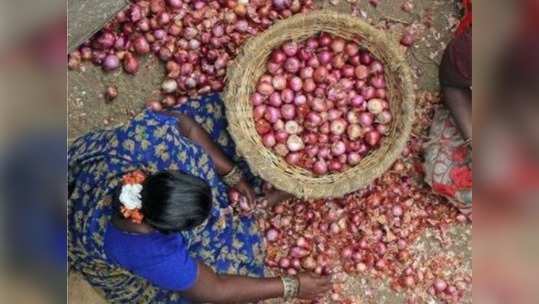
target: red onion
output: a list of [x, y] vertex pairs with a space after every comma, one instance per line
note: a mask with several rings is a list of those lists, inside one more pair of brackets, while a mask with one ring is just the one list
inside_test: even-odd
[[345, 48], [345, 41], [341, 38], [336, 38], [332, 41], [331, 46], [331, 50], [332, 48], [333, 52], [338, 53], [343, 52]]
[[269, 100], [269, 105], [273, 106], [274, 107], [280, 107], [282, 103], [282, 101], [279, 93], [278, 92], [274, 92], [270, 95]]
[[412, 46], [415, 40], [415, 38], [413, 34], [407, 31], [402, 35], [402, 36], [400, 40], [400, 44], [406, 47], [408, 47]]
[[331, 44], [332, 40], [331, 36], [329, 34], [325, 33], [321, 33], [319, 37], [318, 42], [321, 46], [329, 46]]
[[293, 269], [294, 268], [291, 268], [287, 269], [287, 274], [293, 276], [297, 274], [297, 270]]
[[295, 97], [294, 93], [291, 89], [287, 88], [285, 88], [281, 93], [281, 98], [284, 103], [290, 104], [294, 101]]
[[332, 160], [334, 161], [330, 161], [328, 168], [331, 172], [339, 172], [343, 169], [343, 165], [338, 161]]
[[387, 96], [386, 90], [384, 89], [376, 89], [374, 93], [374, 97], [382, 99], [385, 99]]
[[325, 112], [327, 109], [327, 103], [322, 99], [318, 98], [314, 98], [308, 103], [309, 105], [312, 109], [313, 110], [317, 112]]
[[264, 116], [264, 118], [270, 122], [271, 123], [275, 123], [280, 117], [280, 112], [277, 108], [269, 106], [266, 109]]
[[373, 59], [369, 53], [370, 52], [365, 51], [361, 51], [360, 54], [360, 62], [365, 65], [369, 65], [373, 60]]
[[346, 131], [349, 139], [353, 141], [357, 140], [358, 139], [363, 135], [363, 131], [361, 127], [357, 124], [351, 124], [347, 127]]
[[387, 124], [392, 121], [392, 116], [390, 112], [386, 110], [385, 110], [381, 112], [376, 116], [376, 121], [382, 124]]
[[279, 236], [279, 232], [275, 229], [271, 228], [273, 229], [268, 229], [266, 232], [266, 240], [273, 242], [277, 240]]
[[262, 76], [261, 77], [259, 81], [261, 83], [266, 83], [271, 84], [272, 80], [272, 76], [267, 74], [266, 74]]
[[364, 98], [365, 100], [369, 100], [373, 98], [374, 94], [374, 88], [369, 86], [365, 87], [363, 87], [362, 91], [361, 89], [361, 94]]
[[234, 13], [235, 11], [236, 15], [244, 17], [247, 13], [247, 10], [245, 6], [246, 5], [239, 4], [234, 7]]
[[304, 144], [301, 138], [298, 136], [294, 134], [294, 135], [289, 136], [287, 142], [287, 147], [289, 151], [295, 152], [300, 150], [304, 148]]
[[301, 48], [300, 50], [299, 48], [298, 56], [302, 61], [306, 61], [310, 60], [313, 56], [313, 50], [309, 48]]
[[302, 262], [303, 269], [304, 268], [308, 270], [312, 270], [316, 268], [317, 266], [315, 259], [311, 256], [307, 256], [309, 257], [304, 258]]
[[319, 114], [318, 114], [314, 112], [309, 112], [306, 118], [306, 119], [309, 125], [312, 126], [319, 126], [322, 121], [322, 119]]
[[293, 119], [295, 116], [295, 106], [294, 106], [290, 104], [286, 104], [281, 107], [281, 116], [285, 119], [290, 120], [288, 119]]
[[[316, 146], [306, 146], [305, 148], [305, 152], [309, 157], [313, 157], [317, 156], [318, 152], [319, 152], [319, 148]], [[305, 138], [304, 141], [305, 143]]]
[[277, 131], [284, 131], [284, 126], [285, 124], [283, 120], [282, 119], [278, 119], [273, 125], [273, 129]]
[[296, 121], [292, 120], [291, 120], [286, 122], [284, 128], [287, 134], [298, 134], [301, 132], [301, 128], [299, 124]]
[[287, 58], [285, 53], [280, 50], [276, 50], [272, 52], [271, 58], [272, 62], [279, 64], [280, 64], [284, 63]]
[[260, 82], [257, 88], [257, 91], [261, 94], [265, 96], [267, 96], [271, 95], [274, 91], [274, 89], [272, 85], [268, 83], [262, 82], [261, 84]]
[[291, 57], [286, 60], [284, 64], [284, 69], [289, 72], [291, 73], [295, 73], [299, 70], [300, 66], [300, 63], [298, 59], [293, 57]]
[[329, 122], [325, 121], [327, 122], [325, 122], [321, 125], [319, 129], [320, 133], [322, 133], [322, 135], [326, 135], [330, 133], [330, 126]]
[[282, 73], [281, 65], [270, 61], [268, 61], [266, 65], [266, 68], [269, 73], [273, 75], [278, 75]]
[[318, 175], [323, 175], [327, 173], [328, 169], [328, 167], [325, 161], [324, 160], [320, 160], [316, 162], [315, 162], [313, 166], [313, 172]]
[[290, 165], [295, 165], [299, 164], [299, 163], [301, 159], [301, 154], [297, 152], [292, 152], [287, 155], [285, 159], [287, 163], [292, 164]]
[[293, 77], [289, 79], [289, 86], [293, 91], [297, 92], [301, 90], [304, 84], [301, 78], [296, 76]]
[[312, 67], [308, 66], [309, 67], [304, 67], [300, 72], [300, 76], [302, 79], [311, 78], [314, 76], [314, 69]]
[[316, 85], [313, 79], [309, 78], [304, 80], [302, 89], [306, 92], [312, 92], [316, 89]]
[[347, 163], [352, 166], [356, 165], [360, 162], [362, 158], [360, 154], [356, 152], [350, 152], [347, 156]]
[[362, 106], [365, 100], [362, 95], [357, 95], [353, 97], [350, 102], [353, 106], [357, 107]]
[[177, 9], [182, 7], [182, 0], [167, 0], [167, 4], [172, 8]]
[[329, 63], [331, 62], [333, 57], [331, 53], [328, 51], [323, 51], [318, 54], [318, 59], [320, 63], [324, 65]]
[[286, 43], [282, 46], [283, 51], [286, 55], [290, 57], [296, 55], [298, 51], [298, 44], [295, 42], [291, 41]]
[[370, 112], [376, 115], [376, 114], [380, 114], [383, 110], [383, 106], [382, 101], [383, 100], [374, 98], [375, 99], [370, 99], [367, 104], [367, 107], [369, 111]]
[[447, 283], [443, 280], [438, 278], [434, 281], [433, 285], [436, 291], [440, 292], [444, 291], [447, 287]]
[[306, 99], [305, 95], [296, 95], [294, 98], [294, 104], [297, 106], [305, 105], [307, 102], [307, 97]]
[[343, 113], [339, 110], [335, 109], [330, 109], [328, 112], [328, 120], [332, 121], [337, 119], [341, 117]]
[[286, 9], [290, 7], [291, 3], [291, 1], [289, 0], [272, 0], [272, 5], [277, 11], [281, 11]]
[[264, 97], [260, 94], [255, 92], [251, 97], [250, 99], [253, 106], [257, 106], [263, 104], [264, 100]]
[[291, 248], [290, 252], [290, 256], [296, 258], [302, 258], [308, 255], [309, 253], [309, 251], [307, 249], [296, 246], [295, 246]]
[[353, 42], [348, 42], [350, 43], [346, 43], [345, 50], [346, 54], [350, 57], [352, 57], [358, 54], [359, 50], [359, 48], [357, 44]]
[[120, 66], [120, 62], [118, 57], [116, 55], [112, 54], [107, 56], [106, 56], [103, 61], [103, 68], [107, 71], [111, 71], [116, 69]]
[[320, 66], [320, 63], [317, 57], [313, 57], [307, 61], [307, 65], [311, 67], [315, 68]]
[[414, 8], [414, 7], [413, 3], [410, 1], [406, 1], [402, 4], [401, 9], [404, 11], [408, 13], [412, 12]]
[[381, 134], [377, 131], [370, 131], [365, 134], [365, 141], [371, 146], [376, 146], [380, 140], [381, 136]]
[[374, 87], [378, 89], [382, 89], [386, 87], [385, 80], [383, 76], [381, 75], [373, 77], [370, 80], [370, 84]]
[[331, 151], [333, 155], [338, 156], [339, 156], [345, 153], [346, 151], [346, 146], [343, 141], [338, 141], [331, 146]]
[[156, 100], [152, 100], [147, 102], [147, 107], [151, 110], [157, 112], [161, 111], [162, 110], [162, 106], [160, 102]]
[[359, 79], [363, 79], [367, 78], [369, 72], [367, 67], [363, 65], [359, 65], [355, 68], [354, 73], [355, 71], [355, 76]]
[[267, 133], [262, 137], [262, 141], [265, 147], [271, 148], [271, 147], [275, 146], [276, 142], [275, 135], [272, 133]]
[[273, 78], [271, 82], [273, 86], [273, 88], [279, 91], [284, 90], [282, 89], [286, 88], [286, 78], [283, 76], [279, 76], [280, 75], [273, 77]]
[[353, 66], [346, 64], [342, 67], [341, 72], [344, 77], [351, 77], [355, 76], [355, 70]]
[[129, 18], [132, 22], [136, 22], [142, 18], [142, 14], [141, 7], [135, 4], [134, 6], [133, 4], [128, 12]]
[[275, 134], [275, 138], [278, 144], [279, 143], [286, 143], [288, 137], [288, 133], [287, 133], [283, 131], [277, 131]]
[[139, 65], [138, 61], [134, 56], [129, 53], [126, 53], [123, 60], [123, 67], [126, 72], [130, 74], [134, 74], [138, 71]]
[[98, 37], [96, 41], [99, 48], [102, 49], [108, 49], [113, 47], [116, 39], [113, 33], [107, 31], [103, 31]]
[[330, 127], [331, 133], [336, 135], [340, 135], [344, 133], [346, 130], [347, 123], [346, 122], [344, 119], [337, 119], [333, 121], [332, 120]]
[[378, 61], [374, 61], [370, 64], [369, 69], [370, 73], [375, 74], [382, 73], [384, 69], [382, 64]]
[[289, 259], [287, 258], [281, 258], [279, 261], [279, 267], [284, 268], [282, 269], [286, 269], [290, 267], [290, 263], [291, 264]]
[[265, 120], [264, 119], [260, 119], [255, 122], [255, 128], [258, 134], [262, 135], [267, 133], [271, 131], [271, 124]]
[[317, 39], [313, 37], [312, 37], [308, 39], [307, 38], [306, 45], [307, 47], [313, 49], [314, 49], [318, 48], [319, 44]]
[[262, 105], [257, 106], [254, 108], [253, 115], [255, 120], [258, 120], [263, 117], [266, 111], [267, 106], [262, 104]]
[[111, 101], [115, 99], [118, 95], [118, 91], [116, 86], [109, 86], [106, 88], [105, 95], [106, 100], [110, 102]]
[[82, 47], [80, 50], [80, 55], [83, 60], [90, 60], [92, 57], [92, 52], [91, 48], [87, 47]]
[[178, 86], [176, 80], [172, 79], [168, 79], [164, 81], [161, 86], [162, 90], [166, 93], [171, 93], [175, 92]]
[[365, 127], [371, 126], [374, 120], [374, 115], [371, 113], [365, 112], [363, 112], [359, 114], [359, 121], [362, 126]]

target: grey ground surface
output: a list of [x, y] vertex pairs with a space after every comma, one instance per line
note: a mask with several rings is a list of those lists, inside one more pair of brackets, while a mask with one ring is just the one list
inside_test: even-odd
[[[164, 78], [163, 65], [153, 57], [148, 57], [142, 62], [140, 72], [134, 77], [121, 72], [105, 73], [99, 68], [87, 63], [81, 71], [68, 71], [69, 140], [72, 140], [90, 130], [108, 127], [123, 123], [143, 108], [144, 101], [154, 96], [158, 96], [159, 85]], [[407, 59], [417, 75], [416, 87], [417, 91], [430, 91], [434, 92], [438, 90], [437, 69], [444, 48], [451, 36], [450, 29], [458, 19], [457, 1], [451, 0], [436, 1], [424, 0], [412, 0], [415, 7], [411, 14], [401, 11], [402, 0], [383, 0], [375, 10], [366, 0], [358, 0], [361, 11], [358, 18], [365, 18], [378, 27], [388, 27], [390, 32], [395, 34], [395, 39], [399, 39], [403, 28], [411, 26], [421, 33], [421, 40], [407, 51]], [[422, 257], [435, 256], [441, 252], [457, 256], [463, 268], [453, 271], [463, 271], [471, 275], [471, 225], [460, 225], [450, 228], [451, 246], [442, 249], [429, 231], [414, 245], [414, 249], [421, 253]], [[383, 282], [366, 277], [361, 279], [361, 289], [356, 292], [361, 295], [367, 291], [373, 296], [360, 301], [366, 303], [404, 303], [406, 296], [393, 291]], [[69, 283], [69, 303], [104, 303], [103, 299], [89, 286], [79, 274], [71, 273]], [[117, 86], [120, 95], [111, 103], [105, 103], [103, 96], [106, 87], [112, 84]], [[352, 12], [351, 6], [344, 0], [334, 5], [326, 3], [322, 5], [347, 13]], [[418, 20], [424, 20], [427, 15], [431, 16], [432, 26], [429, 30], [418, 25]], [[471, 291], [464, 299], [466, 303], [471, 303]], [[87, 20], [88, 27], [92, 27], [92, 20]], [[428, 303], [438, 303], [429, 298]], [[103, 22], [95, 16], [96, 22]], [[88, 14], [91, 19], [94, 14]]]

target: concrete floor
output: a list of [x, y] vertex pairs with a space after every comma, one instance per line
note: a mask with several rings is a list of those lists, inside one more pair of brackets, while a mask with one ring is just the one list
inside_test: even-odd
[[[101, 69], [88, 64], [80, 71], [68, 71], [69, 86], [68, 90], [69, 120], [68, 134], [70, 141], [90, 130], [112, 126], [123, 123], [143, 108], [144, 101], [153, 96], [158, 96], [159, 85], [164, 77], [163, 65], [151, 56], [145, 59], [137, 76], [131, 76], [119, 71], [114, 73], [103, 73]], [[449, 29], [458, 19], [456, 0], [433, 1], [429, 0], [412, 0], [415, 6], [414, 10], [411, 14], [403, 12], [400, 8], [403, 0], [382, 0], [380, 5], [375, 9], [364, 0], [360, 0], [360, 6], [370, 23], [379, 27], [390, 28], [390, 32], [395, 34], [395, 39], [399, 39], [403, 28], [430, 14], [432, 19], [432, 28], [424, 32], [420, 41], [407, 51], [407, 58], [416, 75], [417, 92], [428, 91], [434, 92], [438, 90], [437, 69], [443, 50], [451, 35]], [[449, 248], [441, 249], [428, 233], [419, 240], [415, 247], [422, 251], [425, 256], [435, 255], [441, 251], [449, 250], [455, 252], [461, 259], [464, 271], [471, 275], [471, 225], [452, 227], [450, 235], [453, 245]], [[106, 303], [78, 273], [70, 273], [69, 282], [69, 303]], [[395, 293], [384, 285], [367, 279], [365, 282], [375, 293], [372, 301], [366, 299], [364, 303], [404, 303], [405, 295]], [[119, 96], [111, 103], [105, 103], [103, 96], [106, 87], [111, 84], [118, 86]], [[351, 13], [353, 8], [346, 2], [342, 0], [336, 5], [322, 4], [343, 12]], [[471, 303], [471, 292], [465, 299], [465, 303]], [[436, 303], [435, 299], [430, 299], [428, 303]]]

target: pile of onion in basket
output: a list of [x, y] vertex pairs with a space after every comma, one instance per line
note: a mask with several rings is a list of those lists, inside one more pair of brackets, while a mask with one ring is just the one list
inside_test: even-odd
[[272, 52], [266, 65], [266, 70], [257, 83], [255, 92], [251, 95], [256, 131], [262, 138], [262, 144], [284, 158], [289, 164], [299, 166], [319, 175], [344, 171], [347, 168], [356, 165], [373, 149], [378, 147], [382, 138], [388, 133], [392, 117], [387, 98], [383, 64], [368, 51], [361, 48], [357, 43], [324, 33], [301, 42], [288, 42]]
[[121, 12], [100, 31], [69, 56], [68, 66], [72, 69], [79, 69], [81, 61], [90, 61], [103, 67], [105, 71], [114, 71], [123, 67], [125, 73], [136, 74], [140, 68], [139, 57], [152, 53], [165, 63], [167, 76], [162, 85], [163, 99], [159, 102], [154, 100], [148, 104], [155, 110], [185, 102], [188, 96], [193, 97], [213, 91], [220, 91], [223, 87], [223, 81], [229, 61], [235, 57], [240, 47], [247, 38], [262, 31], [278, 20], [300, 12], [305, 12], [311, 9], [313, 5], [312, 0], [275, 0], [271, 1], [261, 0], [218, 0], [214, 1], [194, 0], [137, 0], [127, 9]]

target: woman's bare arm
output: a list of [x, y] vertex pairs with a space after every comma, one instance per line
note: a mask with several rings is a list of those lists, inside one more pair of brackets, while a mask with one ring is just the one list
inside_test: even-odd
[[457, 127], [465, 140], [472, 138], [472, 112], [471, 93], [469, 89], [452, 87], [447, 87], [442, 87], [443, 98], [446, 105], [450, 111], [455, 121]]
[[188, 116], [181, 113], [172, 113], [179, 118], [178, 123], [178, 128], [181, 134], [203, 147], [204, 149], [209, 155], [215, 164], [218, 174], [223, 175], [227, 173], [233, 168], [234, 164], [222, 151], [219, 146], [212, 141], [209, 135], [195, 120]]
[[[283, 286], [280, 278], [254, 278], [246, 276], [230, 275], [221, 275], [217, 274], [210, 268], [202, 263], [199, 263], [197, 281], [193, 287], [182, 294], [187, 298], [196, 302], [227, 303], [239, 303], [254, 302], [267, 299], [283, 297]], [[299, 297], [307, 299], [313, 299], [327, 291], [331, 288], [331, 283], [329, 277], [319, 277], [305, 273], [299, 275], [300, 285]]]

